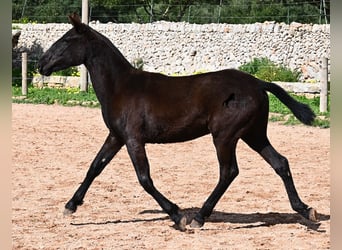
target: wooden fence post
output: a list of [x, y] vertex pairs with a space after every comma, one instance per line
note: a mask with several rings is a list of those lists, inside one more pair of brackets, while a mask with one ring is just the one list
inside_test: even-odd
[[23, 52], [22, 55], [22, 95], [27, 96], [28, 91], [27, 88], [27, 52]]
[[320, 112], [327, 112], [328, 91], [328, 58], [324, 58], [326, 57], [322, 58], [321, 76], [320, 83]]
[[[85, 65], [82, 64], [80, 70], [80, 90], [83, 91], [88, 91], [88, 72], [85, 66]], [[82, 0], [82, 22], [86, 24], [88, 24], [88, 7], [89, 5], [88, 0]]]

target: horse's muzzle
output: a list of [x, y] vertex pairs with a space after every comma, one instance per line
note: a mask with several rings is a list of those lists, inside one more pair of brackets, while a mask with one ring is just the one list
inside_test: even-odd
[[38, 65], [38, 72], [42, 75], [48, 76], [52, 74], [52, 71], [47, 68], [45, 63], [41, 60], [39, 60]]

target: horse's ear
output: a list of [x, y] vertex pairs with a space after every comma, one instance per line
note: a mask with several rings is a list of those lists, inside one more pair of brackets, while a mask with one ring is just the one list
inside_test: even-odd
[[81, 33], [85, 31], [86, 29], [86, 25], [83, 23], [82, 23], [80, 18], [78, 14], [76, 13], [74, 13], [68, 16], [70, 22], [75, 28], [77, 32]]

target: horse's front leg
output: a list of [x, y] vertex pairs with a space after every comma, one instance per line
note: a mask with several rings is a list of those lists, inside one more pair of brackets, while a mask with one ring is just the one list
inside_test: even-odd
[[155, 187], [151, 178], [150, 173], [150, 169], [146, 153], [144, 144], [134, 139], [126, 141], [126, 146], [130, 157], [134, 166], [140, 184], [141, 184], [145, 191], [149, 193], [158, 203], [162, 208], [170, 217], [174, 221], [176, 225], [179, 230], [184, 231], [186, 224], [186, 217], [179, 213], [179, 207], [173, 203], [160, 193]]
[[91, 184], [94, 180], [102, 171], [105, 167], [112, 159], [115, 155], [121, 148], [123, 145], [113, 134], [109, 134], [102, 147], [93, 161], [88, 171], [84, 180], [71, 199], [65, 206], [64, 214], [67, 215], [73, 213], [77, 210], [77, 206], [81, 205], [83, 203], [83, 199], [85, 195]]

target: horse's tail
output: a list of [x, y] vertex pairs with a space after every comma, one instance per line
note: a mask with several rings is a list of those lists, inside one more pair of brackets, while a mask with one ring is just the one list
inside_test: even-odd
[[260, 85], [262, 89], [270, 92], [273, 94], [292, 111], [295, 117], [303, 123], [307, 125], [311, 125], [315, 118], [315, 114], [314, 113], [308, 105], [301, 103], [297, 101], [288, 94], [284, 89], [277, 85], [273, 83], [262, 81], [260, 79]]

